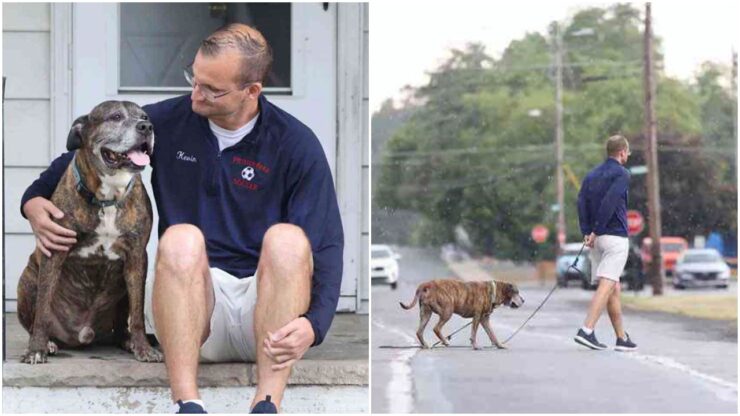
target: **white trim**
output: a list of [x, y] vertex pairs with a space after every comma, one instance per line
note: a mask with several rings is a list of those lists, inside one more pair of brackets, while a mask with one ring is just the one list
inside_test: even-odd
[[[154, 93], [162, 94], [173, 93], [178, 94], [191, 92], [191, 87], [152, 87], [146, 86], [124, 87], [120, 86], [120, 33], [121, 27], [120, 23], [121, 9], [120, 3], [100, 5], [108, 8], [103, 15], [107, 21], [105, 34], [107, 42], [106, 55], [106, 68], [110, 68], [106, 73], [106, 92], [109, 97], [129, 93], [139, 93], [143, 94]], [[262, 90], [267, 94], [290, 95], [300, 97], [305, 88], [306, 71], [300, 68], [306, 68], [305, 63], [306, 40], [309, 29], [302, 25], [303, 19], [296, 19], [297, 15], [303, 11], [299, 8], [303, 5], [293, 3], [291, 7], [291, 87], [266, 87]], [[110, 11], [115, 6], [115, 13]], [[301, 41], [301, 47], [296, 46]], [[297, 66], [300, 59], [301, 65]]]
[[58, 155], [66, 150], [66, 140], [72, 120], [72, 63], [71, 59], [72, 51], [72, 3], [52, 3], [50, 13], [51, 62], [50, 73], [50, 120], [49, 161], [54, 160]]
[[291, 81], [292, 97], [301, 98], [306, 95], [307, 61], [306, 51], [308, 48], [308, 34], [307, 22], [303, 19], [297, 18], [299, 14], [303, 12], [301, 8], [306, 7], [306, 4], [300, 4], [292, 3], [291, 8]]
[[[118, 87], [118, 92], [143, 93], [153, 93], [151, 92], [160, 93], [164, 92], [181, 93], [189, 93], [193, 89], [190, 87], [143, 87]], [[293, 90], [289, 87], [264, 87], [263, 92], [267, 94], [290, 94]]]
[[[120, 3], [112, 3], [100, 6], [110, 8], [103, 14], [107, 22], [105, 26], [106, 47], [105, 62], [106, 74], [105, 78], [106, 92], [107, 96], [115, 96], [119, 94], [120, 66], [119, 58], [120, 54]], [[110, 11], [115, 7], [115, 12]]]
[[339, 3], [337, 13], [337, 169], [337, 192], [343, 220], [345, 241], [344, 260], [345, 273], [355, 277], [355, 297], [357, 310], [362, 303], [360, 291], [357, 286], [368, 280], [361, 277], [368, 274], [368, 270], [362, 270], [362, 257], [368, 254], [362, 252], [362, 188], [362, 151], [358, 151], [366, 142], [363, 130], [362, 108], [363, 88], [363, 44], [362, 5], [355, 3]]

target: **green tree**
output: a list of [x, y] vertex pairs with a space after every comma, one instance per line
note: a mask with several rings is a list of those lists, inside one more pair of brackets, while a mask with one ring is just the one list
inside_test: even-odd
[[[463, 225], [478, 252], [519, 260], [551, 256], [553, 241], [539, 247], [529, 237], [531, 227], [539, 222], [554, 228], [555, 213], [550, 209], [554, 202], [554, 94], [551, 65], [553, 34], [531, 33], [510, 43], [499, 60], [488, 56], [480, 44], [469, 44], [464, 50], [452, 50], [448, 59], [430, 75], [429, 83], [414, 90], [413, 102], [419, 105], [388, 142], [374, 189], [375, 204], [382, 209], [404, 209], [419, 212], [423, 219], [414, 223], [414, 241], [421, 244], [438, 244], [453, 241], [455, 226]], [[633, 155], [629, 165], [643, 165], [643, 91], [641, 73], [642, 41], [640, 11], [625, 3], [605, 8], [590, 8], [577, 13], [563, 31], [566, 69], [564, 99], [565, 161], [579, 179], [605, 158], [604, 139], [619, 132], [632, 141]], [[736, 185], [726, 179], [737, 174], [717, 163], [712, 149], [736, 142], [730, 112], [734, 101], [708, 66], [694, 86], [659, 74], [657, 100], [664, 234], [690, 237], [716, 227], [736, 227]], [[566, 187], [566, 214], [569, 240], [581, 240], [576, 211], [577, 188], [570, 182]], [[644, 176], [634, 176], [631, 183], [630, 207], [646, 212]], [[736, 163], [733, 155], [724, 158], [733, 169]], [[657, 66], [662, 67], [662, 56], [656, 56]]]

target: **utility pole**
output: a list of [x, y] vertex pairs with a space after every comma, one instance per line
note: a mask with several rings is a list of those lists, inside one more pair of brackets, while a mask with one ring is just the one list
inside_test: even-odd
[[556, 187], [558, 211], [557, 232], [557, 245], [556, 254], [561, 254], [566, 237], [566, 225], [565, 220], [563, 158], [563, 126], [562, 79], [562, 62], [563, 58], [562, 37], [559, 25], [556, 21], [554, 24], [554, 49], [555, 71], [555, 103], [556, 123], [555, 140], [556, 162]]
[[647, 164], [648, 218], [651, 243], [651, 255], [652, 259], [648, 271], [648, 277], [652, 283], [654, 296], [663, 294], [663, 264], [661, 250], [661, 212], [658, 163], [657, 152], [657, 129], [655, 115], [655, 97], [656, 91], [654, 74], [651, 11], [651, 3], [647, 2], [646, 7], [644, 38], [644, 96], [645, 100], [644, 113], [644, 134], [646, 142], [646, 152], [645, 157]]
[[732, 93], [734, 97], [737, 97], [737, 69], [738, 65], [737, 58], [738, 60], [737, 52], [733, 50], [732, 55], [732, 72], [731, 76], [732, 76], [731, 82], [732, 88]]
[[[737, 124], [738, 122], [737, 114], [738, 110], [737, 105], [737, 84], [738, 56], [737, 51], [733, 50], [732, 55], [732, 66], [731, 81], [732, 93], [734, 109], [733, 113], [734, 117], [734, 127], [733, 131], [735, 140], [737, 140], [738, 134]], [[737, 164], [737, 147], [736, 149], [736, 155], [735, 160]]]
[[[738, 137], [738, 109], [737, 82], [738, 56], [737, 52], [733, 47], [732, 56], [732, 61], [731, 84], [732, 91], [731, 94], [733, 98], [733, 138], [737, 143]], [[738, 152], [737, 147], [735, 147], [735, 159], [734, 157], [735, 164], [734, 168], [737, 173], [737, 168]]]

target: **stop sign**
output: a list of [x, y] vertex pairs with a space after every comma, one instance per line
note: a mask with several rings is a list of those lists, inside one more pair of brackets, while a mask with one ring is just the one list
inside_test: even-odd
[[533, 240], [537, 243], [544, 243], [547, 239], [549, 232], [548, 228], [540, 224], [533, 227], [531, 232], [531, 236]]
[[633, 210], [628, 210], [627, 212], [628, 234], [631, 236], [636, 235], [642, 232], [644, 228], [644, 221], [643, 217], [639, 211]]

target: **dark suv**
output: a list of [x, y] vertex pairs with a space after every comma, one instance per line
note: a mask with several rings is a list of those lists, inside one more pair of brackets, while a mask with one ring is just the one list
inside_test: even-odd
[[[639, 248], [637, 245], [630, 243], [628, 257], [624, 269], [620, 278], [620, 282], [627, 287], [628, 290], [642, 290], [645, 283], [645, 274], [643, 270], [643, 263], [641, 253]], [[590, 269], [587, 274], [585, 270], [579, 267], [585, 273], [581, 276], [582, 280], [582, 287], [585, 289], [592, 290], [596, 289], [597, 285], [591, 283]]]
[[630, 244], [630, 250], [624, 270], [621, 276], [621, 282], [627, 284], [628, 290], [633, 290], [638, 291], [643, 289], [645, 282], [645, 274], [643, 270], [643, 263], [641, 253], [639, 247], [634, 244]]

